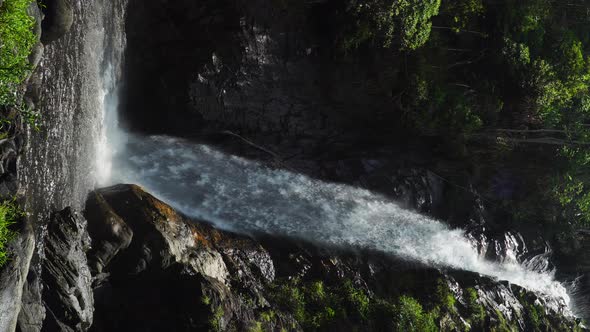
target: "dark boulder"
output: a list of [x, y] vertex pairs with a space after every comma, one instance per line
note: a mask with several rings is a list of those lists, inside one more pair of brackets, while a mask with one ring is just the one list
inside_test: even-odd
[[92, 239], [92, 248], [88, 255], [89, 263], [93, 273], [101, 273], [103, 269], [119, 251], [128, 247], [131, 242], [133, 236], [133, 232], [127, 225], [110, 207], [100, 193], [91, 193], [88, 198], [85, 211], [85, 216], [89, 222], [88, 229], [90, 235]]
[[[254, 308], [245, 307], [239, 296], [240, 292], [233, 289], [231, 274], [235, 276], [240, 288], [254, 294], [262, 288], [262, 283], [275, 274], [268, 254], [258, 245], [250, 240], [219, 231], [204, 223], [194, 223], [168, 206], [134, 185], [119, 185], [93, 192], [88, 199], [86, 211], [92, 230], [104, 218], [116, 221], [116, 225], [134, 234], [128, 247], [115, 253], [114, 257], [105, 263], [95, 289], [96, 313], [93, 331], [127, 331], [131, 330], [158, 331], [165, 329], [179, 331], [208, 329], [215, 326], [224, 330], [236, 324], [247, 324]], [[267, 276], [259, 281], [258, 276]], [[101, 234], [95, 231], [90, 234]]]
[[72, 5], [70, 0], [50, 0], [45, 2], [45, 6], [44, 10], [45, 18], [42, 23], [42, 32], [41, 41], [45, 44], [47, 44], [58, 39], [68, 32], [72, 25], [74, 20], [74, 14]]

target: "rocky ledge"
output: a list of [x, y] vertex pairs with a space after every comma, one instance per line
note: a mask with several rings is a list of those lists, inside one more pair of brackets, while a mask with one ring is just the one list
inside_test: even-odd
[[28, 279], [17, 331], [184, 331], [202, 330], [231, 331], [370, 330], [420, 331], [491, 330], [561, 331], [581, 329], [575, 319], [563, 316], [543, 304], [542, 299], [520, 287], [463, 271], [442, 271], [402, 261], [373, 252], [346, 252], [317, 247], [312, 244], [262, 235], [247, 237], [218, 229], [206, 221], [189, 219], [135, 185], [119, 185], [93, 191], [89, 196], [83, 218], [69, 209], [56, 213], [48, 224], [47, 248], [39, 276]]

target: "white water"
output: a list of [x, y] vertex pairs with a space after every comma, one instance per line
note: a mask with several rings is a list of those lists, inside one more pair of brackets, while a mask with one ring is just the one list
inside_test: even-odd
[[161, 136], [146, 137], [128, 136], [118, 142], [124, 144], [114, 156], [111, 183], [136, 183], [188, 215], [208, 220], [221, 228], [247, 234], [258, 233], [276, 234], [310, 241], [322, 245], [371, 249], [429, 265], [468, 270], [507, 281], [561, 300], [563, 305], [570, 304], [566, 289], [553, 279], [552, 272], [528, 270], [515, 262], [497, 263], [484, 260], [461, 230], [451, 229], [443, 223], [404, 209], [380, 195], [350, 186], [324, 182], [286, 171], [269, 169], [257, 163], [223, 153], [204, 145], [196, 144], [181, 139]]

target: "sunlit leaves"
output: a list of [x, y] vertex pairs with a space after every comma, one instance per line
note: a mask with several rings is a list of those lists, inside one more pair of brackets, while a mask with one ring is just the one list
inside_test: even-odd
[[16, 103], [16, 92], [19, 85], [25, 77], [30, 68], [28, 58], [31, 51], [36, 42], [36, 38], [33, 29], [35, 23], [33, 18], [29, 16], [27, 10], [32, 1], [30, 0], [5, 0], [0, 8], [0, 105], [6, 105]]

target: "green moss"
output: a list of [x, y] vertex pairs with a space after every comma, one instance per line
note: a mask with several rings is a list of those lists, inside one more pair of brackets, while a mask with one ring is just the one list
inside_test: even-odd
[[263, 332], [266, 330], [264, 330], [261, 322], [255, 322], [253, 326], [248, 330], [251, 332]]
[[37, 39], [33, 31], [34, 24], [34, 20], [28, 13], [28, 7], [35, 0], [5, 0], [0, 8], [0, 105], [13, 105], [17, 103], [17, 93], [18, 87], [25, 78], [30, 69], [28, 58]]
[[7, 246], [10, 241], [14, 236], [16, 234], [9, 227], [15, 223], [24, 216], [24, 212], [19, 208], [15, 200], [13, 199], [11, 200], [6, 200], [0, 204], [0, 266], [5, 264], [9, 257], [9, 253], [7, 250]]
[[270, 322], [274, 320], [275, 316], [275, 312], [271, 310], [267, 311], [266, 311], [262, 313], [261, 312], [260, 318], [265, 322]]

